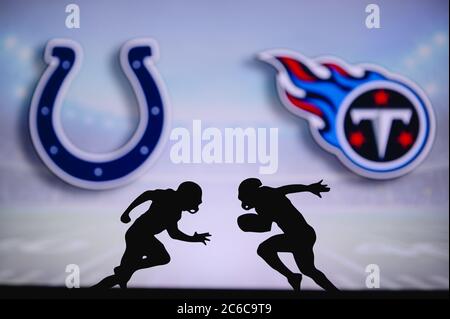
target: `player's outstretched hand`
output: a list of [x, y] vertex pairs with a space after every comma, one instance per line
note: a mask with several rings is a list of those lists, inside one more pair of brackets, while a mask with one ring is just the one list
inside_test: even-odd
[[322, 184], [323, 180], [320, 181], [309, 185], [309, 191], [314, 194], [320, 198], [322, 197], [321, 194], [321, 193], [330, 191], [330, 189], [327, 184]]
[[123, 214], [121, 217], [121, 222], [124, 223], [129, 223], [131, 220], [129, 215], [127, 214]]
[[211, 240], [207, 237], [209, 237], [212, 235], [208, 233], [200, 233], [195, 232], [193, 236], [194, 242], [201, 242], [205, 245], [208, 243], [206, 242]]

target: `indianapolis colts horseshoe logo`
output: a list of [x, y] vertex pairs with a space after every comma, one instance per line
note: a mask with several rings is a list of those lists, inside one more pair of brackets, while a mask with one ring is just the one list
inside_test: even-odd
[[163, 146], [168, 128], [169, 114], [169, 109], [164, 87], [154, 64], [158, 57], [158, 48], [156, 42], [150, 39], [136, 39], [126, 42], [123, 46], [120, 53], [120, 60], [122, 68], [131, 84], [138, 101], [140, 119], [137, 129], [129, 141], [123, 146], [115, 151], [103, 154], [95, 154], [82, 151], [70, 142], [63, 131], [60, 119], [61, 106], [65, 91], [80, 68], [82, 57], [82, 49], [78, 43], [67, 39], [55, 39], [48, 42], [45, 51], [45, 60], [48, 66], [41, 78], [34, 93], [30, 109], [29, 124], [32, 141], [38, 154], [51, 171], [65, 181], [76, 186], [89, 189], [105, 189], [120, 186], [134, 179], [153, 163], [159, 154]]

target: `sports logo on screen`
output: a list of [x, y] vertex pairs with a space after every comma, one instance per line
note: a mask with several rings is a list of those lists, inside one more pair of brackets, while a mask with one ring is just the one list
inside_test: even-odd
[[93, 189], [105, 189], [120, 186], [134, 179], [154, 162], [161, 150], [168, 127], [169, 115], [169, 108], [164, 88], [154, 64], [158, 57], [158, 48], [156, 42], [150, 39], [136, 39], [126, 42], [121, 49], [120, 58], [122, 69], [130, 82], [138, 102], [140, 119], [137, 129], [129, 141], [119, 149], [109, 153], [101, 154], [84, 152], [71, 143], [64, 133], [60, 118], [61, 105], [67, 88], [80, 67], [82, 58], [82, 50], [79, 44], [71, 40], [65, 39], [55, 39], [48, 42], [45, 51], [45, 60], [48, 66], [41, 78], [34, 93], [29, 114], [29, 124], [32, 141], [39, 156], [52, 172], [68, 183], [84, 188]]
[[334, 154], [351, 170], [363, 176], [376, 179], [387, 179], [404, 175], [424, 160], [432, 145], [435, 132], [435, 120], [430, 103], [420, 88], [403, 77], [392, 74], [377, 66], [368, 64], [351, 66], [333, 57], [310, 59], [296, 53], [284, 50], [274, 50], [261, 53], [259, 58], [277, 68], [277, 84], [279, 96], [287, 109], [308, 121], [314, 139], [326, 150]]

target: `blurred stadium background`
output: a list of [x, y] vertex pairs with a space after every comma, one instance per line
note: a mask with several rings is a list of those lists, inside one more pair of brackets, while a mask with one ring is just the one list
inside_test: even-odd
[[[381, 289], [449, 289], [449, 142], [448, 1], [377, 1], [381, 8], [382, 29], [369, 31], [365, 26], [365, 1], [243, 1], [114, 1], [75, 1], [81, 7], [81, 29], [65, 29], [65, 1], [4, 1], [0, 3], [0, 177], [0, 284], [64, 285], [66, 264], [79, 264], [81, 271], [81, 284], [88, 287], [110, 273], [120, 260], [124, 247], [123, 236], [128, 226], [120, 223], [119, 216], [132, 199], [147, 189], [176, 187], [181, 181], [196, 180], [204, 188], [204, 201], [199, 214], [183, 218], [179, 227], [188, 233], [207, 230], [214, 235], [207, 247], [172, 240], [164, 233], [158, 236], [173, 257], [169, 265], [136, 273], [129, 285], [137, 287], [196, 288], [252, 288], [289, 289], [288, 284], [256, 255], [256, 246], [270, 234], [243, 234], [236, 226], [236, 217], [243, 212], [237, 199], [237, 187], [242, 179], [258, 174], [258, 165], [241, 165], [172, 164], [169, 158], [170, 140], [157, 162], [144, 176], [126, 187], [102, 192], [81, 190], [59, 181], [38, 159], [28, 134], [27, 115], [33, 90], [44, 69], [43, 49], [47, 41], [56, 37], [67, 37], [80, 42], [84, 50], [84, 62], [65, 99], [62, 114], [64, 129], [74, 144], [87, 151], [102, 152], [114, 149], [126, 141], [137, 125], [137, 105], [118, 64], [118, 51], [122, 43], [134, 37], [150, 36], [159, 42], [161, 57], [157, 65], [167, 87], [173, 110], [172, 127], [191, 127], [193, 119], [201, 119], [204, 126], [225, 127], [279, 127], [279, 173], [260, 177], [265, 184], [276, 186], [291, 183], [311, 183], [323, 178], [333, 189], [321, 200], [305, 193], [290, 197], [317, 232], [316, 257], [318, 266], [342, 289], [365, 289], [366, 264], [379, 264], [381, 272]], [[287, 113], [275, 93], [274, 70], [255, 60], [255, 54], [265, 49], [281, 47], [296, 50], [308, 56], [336, 55], [350, 63], [373, 62], [413, 80], [427, 92], [437, 116], [437, 134], [434, 146], [427, 159], [409, 175], [394, 180], [381, 182], [364, 179], [350, 172], [312, 141], [306, 122]], [[318, 289], [309, 279], [305, 279], [304, 288]], [[282, 255], [291, 268], [295, 266], [290, 255]], [[133, 217], [144, 211], [144, 207], [133, 213]]]

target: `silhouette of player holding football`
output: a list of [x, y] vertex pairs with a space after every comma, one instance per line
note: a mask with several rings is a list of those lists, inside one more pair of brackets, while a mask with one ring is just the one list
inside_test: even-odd
[[128, 282], [135, 271], [142, 269], [166, 264], [170, 262], [170, 256], [163, 245], [155, 236], [166, 229], [171, 238], [189, 242], [200, 242], [206, 245], [211, 235], [208, 233], [200, 233], [195, 232], [193, 236], [188, 235], [179, 230], [177, 224], [181, 217], [183, 211], [187, 211], [193, 214], [199, 210], [199, 206], [202, 202], [202, 190], [200, 186], [193, 182], [188, 181], [181, 183], [176, 191], [172, 189], [160, 190], [150, 190], [146, 191], [135, 199], [121, 216], [121, 220], [124, 224], [130, 222], [129, 214], [137, 206], [147, 201], [152, 201], [150, 208], [136, 220], [128, 230], [125, 235], [126, 245], [126, 249], [119, 266], [114, 269], [114, 274], [105, 278], [93, 287], [100, 288], [110, 288], [118, 284], [122, 288], [126, 288]]
[[[322, 192], [327, 192], [331, 189], [321, 181], [310, 185], [290, 185], [274, 188], [262, 185], [261, 180], [254, 178], [245, 179], [240, 185], [238, 197], [242, 204], [242, 208], [246, 210], [255, 209], [256, 214], [245, 214], [238, 217], [238, 225], [245, 232], [269, 232], [274, 221], [284, 233], [272, 237], [261, 243], [257, 250], [258, 255], [263, 259], [274, 269], [286, 277], [289, 283], [295, 291], [299, 291], [303, 274], [313, 279], [319, 286], [328, 291], [334, 291], [338, 290], [321, 271], [315, 267], [314, 262], [313, 246], [316, 240], [316, 235], [314, 230], [286, 196], [288, 194], [308, 191], [320, 197]], [[296, 263], [301, 273], [294, 273], [283, 264], [278, 255], [279, 252], [289, 252], [293, 254]]]

